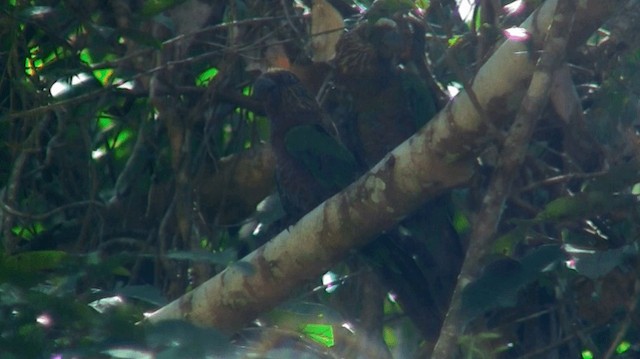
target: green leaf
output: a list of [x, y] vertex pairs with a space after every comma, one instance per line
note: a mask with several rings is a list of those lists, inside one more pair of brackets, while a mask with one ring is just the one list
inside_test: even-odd
[[628, 163], [622, 164], [611, 168], [605, 175], [598, 177], [587, 183], [585, 191], [596, 192], [604, 192], [613, 193], [640, 182], [640, 169], [633, 161]]
[[580, 274], [593, 279], [597, 279], [607, 274], [620, 265], [627, 259], [638, 255], [638, 247], [635, 243], [610, 250], [600, 251], [580, 248], [570, 245], [564, 245], [565, 252], [572, 258], [569, 267], [576, 270]]
[[306, 324], [301, 332], [306, 336], [310, 338], [310, 339], [327, 347], [333, 347], [335, 344], [335, 339], [332, 325], [322, 324]]
[[42, 251], [34, 251], [21, 253], [7, 257], [4, 260], [5, 265], [12, 267], [17, 270], [22, 271], [36, 271], [49, 270], [57, 268], [69, 257], [67, 253], [62, 251], [48, 250]]
[[450, 37], [447, 42], [449, 47], [451, 48], [456, 46], [457, 45], [462, 41], [463, 37], [460, 35], [455, 35], [451, 37]]
[[214, 67], [213, 67], [206, 70], [200, 74], [196, 77], [196, 85], [199, 86], [207, 86], [212, 79], [218, 74], [218, 69]]
[[11, 230], [13, 234], [26, 240], [32, 240], [35, 236], [44, 231], [44, 225], [40, 222], [34, 222], [27, 227], [19, 226], [14, 226]]
[[[341, 325], [343, 320], [339, 313], [326, 305], [317, 303], [301, 301], [291, 301], [283, 304], [265, 314], [260, 317], [260, 321], [264, 326], [273, 327], [298, 333], [306, 333], [305, 330], [310, 330], [311, 333], [316, 334], [318, 338], [333, 339], [333, 328], [331, 328], [331, 336], [326, 331], [326, 327], [331, 327], [334, 325]], [[313, 330], [309, 329], [308, 325], [312, 325]]]
[[499, 238], [495, 240], [493, 247], [493, 252], [497, 254], [508, 256], [512, 255], [517, 245], [520, 244], [525, 237], [528, 231], [529, 227], [528, 225], [519, 225], [513, 229], [502, 235]]
[[501, 258], [490, 263], [485, 269], [481, 277], [468, 285], [463, 289], [461, 307], [463, 315], [468, 321], [490, 310], [500, 307], [513, 307], [517, 301], [517, 295], [520, 289], [534, 281], [553, 264], [564, 258], [564, 253], [558, 245], [546, 245], [535, 249], [518, 261], [510, 258]]
[[430, 0], [416, 0], [415, 2], [415, 6], [420, 9], [424, 11], [426, 11], [430, 6]]
[[620, 195], [603, 192], [595, 192], [589, 192], [579, 193], [574, 196], [557, 198], [546, 205], [544, 209], [534, 219], [534, 221], [562, 221], [586, 218], [587, 217], [608, 212], [616, 208], [625, 207], [630, 208], [636, 203], [636, 197], [632, 195], [620, 194]]
[[470, 320], [493, 308], [514, 306], [516, 302], [516, 295], [521, 286], [526, 282], [526, 274], [520, 262], [509, 258], [504, 258], [495, 261], [488, 265], [483, 274], [478, 280], [467, 285], [464, 289], [462, 294], [461, 309], [463, 316]]
[[628, 351], [632, 348], [632, 344], [630, 342], [626, 341], [622, 341], [616, 348], [616, 353], [621, 354], [622, 354]]

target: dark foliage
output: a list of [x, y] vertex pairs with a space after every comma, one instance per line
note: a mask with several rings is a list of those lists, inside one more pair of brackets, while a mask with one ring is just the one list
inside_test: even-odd
[[[42, 358], [60, 354], [81, 357], [118, 357], [117, 349], [166, 357], [276, 355], [334, 357], [368, 349], [353, 338], [365, 331], [378, 357], [421, 355], [434, 344], [420, 323], [437, 332], [455, 282], [469, 231], [501, 149], [500, 137], [478, 158], [479, 168], [471, 183], [431, 202], [380, 237], [388, 252], [365, 247], [366, 265], [356, 255], [331, 270], [335, 282], [299, 295], [293, 302], [259, 319], [264, 327], [249, 328], [231, 336], [177, 321], [155, 326], [135, 325], [149, 312], [178, 297], [232, 263], [262, 243], [282, 222], [279, 206], [260, 202], [279, 187], [290, 224], [368, 169], [432, 118], [449, 97], [443, 90], [463, 87], [503, 39], [502, 32], [533, 12], [532, 4], [507, 13], [496, 1], [478, 1], [469, 21], [460, 18], [455, 1], [379, 1], [368, 13], [369, 1], [329, 0], [345, 18], [346, 28], [329, 63], [311, 62], [309, 19], [301, 5], [312, 1], [38, 1], [13, 1], [0, 4], [0, 331], [0, 358]], [[473, 358], [566, 357], [634, 357], [638, 351], [638, 196], [640, 184], [638, 121], [640, 48], [633, 19], [640, 16], [640, 9], [629, 7], [568, 56], [570, 67], [542, 116], [504, 208], [480, 277], [463, 291], [466, 336], [460, 338], [461, 351]], [[391, 278], [418, 271], [419, 282], [398, 280], [391, 296], [377, 284], [372, 272]], [[250, 92], [267, 92], [267, 110]], [[352, 319], [356, 335], [339, 326]], [[436, 314], [410, 308], [409, 301]], [[399, 308], [393, 294], [400, 294], [404, 310]], [[274, 66], [288, 70], [265, 72]], [[331, 174], [319, 180], [315, 173]]]

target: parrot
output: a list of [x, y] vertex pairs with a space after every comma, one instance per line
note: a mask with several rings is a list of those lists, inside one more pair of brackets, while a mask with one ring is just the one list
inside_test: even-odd
[[[277, 188], [286, 217], [285, 225], [293, 225], [304, 215], [328, 198], [353, 182], [365, 169], [359, 165], [355, 157], [340, 141], [335, 128], [331, 127], [317, 101], [311, 96], [293, 73], [283, 69], [272, 69], [258, 77], [254, 83], [253, 92], [256, 99], [263, 101], [266, 114], [271, 124], [270, 139], [276, 160], [276, 178]], [[381, 234], [359, 251], [381, 279], [382, 283], [396, 293], [401, 307], [421, 330], [432, 337], [438, 332], [441, 318], [436, 316], [434, 309], [436, 305], [429, 292], [422, 272], [409, 253], [402, 248], [403, 240], [395, 230]]]
[[277, 187], [289, 224], [295, 223], [306, 213], [354, 181], [358, 175], [356, 161], [353, 155], [336, 139], [335, 131], [325, 118], [319, 104], [308, 92], [297, 77], [292, 72], [282, 69], [273, 69], [261, 75], [255, 82], [253, 89], [255, 98], [264, 102], [265, 110], [270, 121], [270, 140], [276, 160], [276, 179]]
[[[332, 61], [333, 69], [334, 93], [322, 107], [331, 115], [337, 125], [343, 142], [365, 170], [372, 168], [397, 146], [415, 133], [442, 109], [449, 97], [430, 73], [426, 56], [425, 31], [423, 23], [412, 15], [410, 2], [378, 0], [352, 29], [344, 33], [336, 44], [336, 55]], [[383, 271], [383, 276], [397, 282], [395, 290], [404, 294], [403, 301], [422, 300], [426, 302], [403, 306], [425, 338], [431, 339], [439, 334], [439, 327], [447, 308], [464, 256], [464, 246], [452, 223], [455, 207], [447, 193], [428, 202], [400, 222], [397, 227], [381, 235], [390, 238], [382, 242], [389, 249], [385, 252], [375, 249], [367, 253], [378, 272]], [[411, 271], [413, 278], [409, 280], [402, 274]], [[408, 254], [413, 258], [411, 262], [401, 260]]]
[[[344, 33], [336, 44], [336, 55], [332, 61], [337, 100], [326, 106], [338, 125], [343, 141], [361, 164], [368, 168], [372, 167], [394, 148], [413, 134], [436, 114], [441, 101], [442, 93], [434, 84], [427, 66], [424, 51], [424, 28], [418, 20], [395, 10], [410, 10], [409, 3], [391, 1], [377, 1], [354, 28]], [[393, 10], [387, 17], [383, 16], [388, 7]], [[376, 15], [366, 16], [373, 11]]]

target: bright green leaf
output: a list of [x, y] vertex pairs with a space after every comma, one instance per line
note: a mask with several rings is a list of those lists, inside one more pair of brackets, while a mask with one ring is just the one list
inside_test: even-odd
[[383, 331], [383, 339], [389, 348], [394, 348], [395, 346], [396, 348], [399, 343], [399, 339], [394, 330], [388, 326], [384, 326]]
[[44, 226], [39, 222], [35, 222], [28, 227], [18, 226], [12, 227], [12, 232], [13, 234], [26, 240], [30, 240], [34, 238], [34, 236], [40, 233], [44, 230]]
[[214, 67], [213, 67], [206, 70], [197, 76], [196, 81], [196, 85], [199, 86], [207, 86], [212, 79], [217, 75], [218, 71], [218, 69]]
[[628, 351], [632, 346], [630, 342], [626, 341], [623, 341], [617, 346], [616, 351], [618, 354], [622, 354]]
[[109, 141], [109, 146], [112, 148], [118, 148], [125, 144], [126, 142], [132, 138], [133, 138], [133, 134], [132, 130], [128, 129], [125, 129], [121, 131], [116, 135]]
[[115, 126], [115, 122], [112, 117], [104, 112], [101, 112], [98, 117], [97, 122], [97, 127], [102, 131], [107, 131], [111, 129]]
[[416, 0], [415, 3], [416, 7], [424, 11], [428, 9], [430, 5], [430, 0]]
[[333, 347], [335, 344], [335, 339], [332, 326], [325, 324], [306, 324], [303, 329], [302, 333], [314, 341], [323, 345], [327, 347]]
[[455, 35], [448, 39], [448, 45], [450, 48], [455, 46], [459, 44], [459, 43], [462, 39], [462, 36], [458, 35]]

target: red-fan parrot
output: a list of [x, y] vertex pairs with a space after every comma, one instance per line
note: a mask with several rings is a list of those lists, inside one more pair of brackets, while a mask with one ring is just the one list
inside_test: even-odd
[[[407, 14], [412, 2], [398, 1], [377, 1], [354, 28], [344, 33], [336, 45], [336, 54], [333, 61], [335, 85], [339, 92], [336, 101], [342, 109], [335, 120], [340, 126], [343, 141], [354, 154], [359, 161], [370, 167], [379, 161], [383, 156], [409, 137], [420, 127], [426, 123], [437, 111], [439, 96], [426, 64], [426, 58], [424, 52], [424, 29], [421, 23], [411, 15]], [[337, 107], [332, 103], [329, 112]]]
[[[271, 123], [271, 142], [276, 158], [276, 178], [281, 201], [287, 217], [286, 224], [291, 225], [330, 196], [341, 190], [355, 180], [360, 171], [355, 158], [332, 134], [331, 128], [325, 125], [323, 113], [315, 99], [308, 93], [294, 74], [286, 70], [278, 69], [267, 72], [259, 77], [254, 84], [254, 96], [264, 101], [265, 110]], [[435, 315], [436, 309], [422, 272], [409, 253], [401, 248], [403, 241], [395, 237], [398, 231], [392, 231], [377, 238], [361, 252], [379, 275], [383, 283], [397, 294], [401, 306], [424, 332], [432, 334], [438, 330], [441, 319]]]
[[357, 167], [355, 158], [331, 133], [332, 129], [323, 117], [323, 113], [315, 99], [310, 95], [294, 74], [286, 70], [276, 69], [261, 75], [254, 84], [254, 97], [263, 100], [266, 112], [271, 124], [270, 141], [276, 157], [276, 179], [278, 190], [289, 224], [293, 224], [309, 211], [331, 196], [347, 186], [357, 178]]

